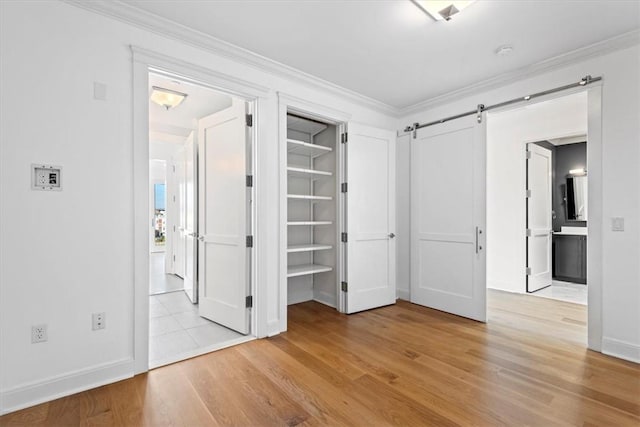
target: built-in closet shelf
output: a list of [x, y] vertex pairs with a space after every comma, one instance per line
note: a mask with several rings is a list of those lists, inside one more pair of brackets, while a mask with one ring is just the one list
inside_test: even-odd
[[330, 201], [334, 199], [330, 196], [307, 195], [300, 194], [288, 194], [287, 197], [289, 199], [307, 200], [326, 201]]
[[329, 177], [333, 175], [331, 172], [315, 170], [313, 169], [309, 169], [294, 167], [288, 167], [287, 170], [288, 176], [298, 178], [318, 178]]
[[287, 139], [288, 153], [301, 155], [313, 157], [317, 157], [321, 155], [326, 154], [332, 151], [332, 148], [315, 144], [307, 143], [302, 141], [291, 139]]
[[325, 250], [329, 250], [333, 248], [333, 245], [315, 244], [304, 244], [300, 245], [292, 245], [287, 248], [287, 252], [291, 253], [304, 252], [318, 251]]
[[294, 277], [308, 275], [325, 272], [332, 271], [332, 267], [323, 265], [311, 264], [306, 264], [304, 265], [292, 265], [288, 266], [287, 277]]
[[286, 223], [288, 224], [286, 225], [293, 226], [313, 226], [328, 225], [332, 225], [333, 221], [290, 221]]

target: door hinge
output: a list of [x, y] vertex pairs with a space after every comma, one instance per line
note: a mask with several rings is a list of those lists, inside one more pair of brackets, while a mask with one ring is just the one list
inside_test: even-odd
[[253, 126], [253, 115], [251, 114], [246, 114], [246, 126], [251, 127]]
[[174, 256], [173, 254], [173, 260], [175, 263], [176, 258], [175, 254]]
[[246, 305], [245, 303], [246, 308], [252, 308], [253, 306], [253, 297], [251, 295], [246, 297]]
[[346, 281], [342, 281], [341, 284], [341, 290], [344, 292], [348, 292], [348, 283]]
[[341, 242], [342, 242], [346, 243], [348, 240], [348, 236], [346, 232], [342, 232], [341, 235]]
[[348, 141], [348, 133], [346, 132], [341, 134], [341, 143], [347, 143]]
[[174, 224], [173, 228], [173, 232], [177, 231], [176, 230], [176, 226]]
[[248, 235], [247, 237], [246, 235], [246, 247], [251, 248], [253, 247], [253, 237], [252, 235]]
[[251, 175], [247, 175], [246, 178], [246, 186], [249, 187], [253, 187], [253, 176]]
[[525, 274], [527, 275], [531, 275], [532, 273], [532, 269], [529, 267], [528, 266], [525, 270]]
[[530, 190], [526, 190], [525, 193], [525, 197], [527, 198], [531, 198], [532, 196], [532, 191]]
[[342, 183], [341, 186], [341, 192], [343, 193], [347, 193], [347, 183]]
[[532, 157], [532, 152], [530, 151], [526, 151], [526, 159], [531, 159]]
[[172, 165], [173, 171], [175, 174], [176, 170], [176, 166], [174, 165]]

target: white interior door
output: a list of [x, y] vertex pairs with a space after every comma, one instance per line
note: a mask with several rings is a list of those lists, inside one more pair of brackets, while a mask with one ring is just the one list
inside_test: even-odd
[[411, 147], [411, 302], [480, 321], [486, 321], [486, 260], [484, 244], [486, 213], [486, 119], [479, 124], [475, 115], [419, 129]]
[[346, 296], [346, 313], [352, 313], [395, 303], [396, 298], [395, 265], [395, 132], [373, 128], [354, 123], [348, 123], [348, 141], [345, 148], [347, 185], [348, 183], [346, 218], [347, 229], [346, 274], [348, 289]]
[[534, 292], [552, 284], [552, 155], [551, 151], [535, 144], [530, 143], [526, 145], [528, 150], [527, 167], [527, 184], [530, 195], [527, 200], [527, 292]]
[[247, 223], [246, 179], [247, 161], [247, 138], [245, 117], [246, 111], [245, 103], [234, 100], [232, 106], [224, 110], [199, 120], [198, 154], [199, 164], [199, 228], [199, 273], [198, 277], [199, 289], [199, 311], [201, 316], [244, 334], [249, 333], [249, 310], [246, 306], [246, 298], [248, 294], [249, 275], [247, 262], [249, 251], [246, 247]]
[[172, 227], [174, 237], [172, 242], [173, 258], [173, 272], [178, 276], [184, 279], [185, 255], [185, 214], [184, 210], [185, 206], [185, 198], [184, 159], [184, 149], [182, 146], [177, 152], [173, 160], [173, 181], [174, 191], [172, 204], [173, 208], [172, 213], [174, 217]]
[[196, 203], [197, 201], [197, 147], [194, 132], [192, 132], [185, 143], [184, 152], [184, 242], [185, 249], [184, 276], [184, 291], [193, 303], [197, 303], [198, 299], [197, 280], [197, 211]]

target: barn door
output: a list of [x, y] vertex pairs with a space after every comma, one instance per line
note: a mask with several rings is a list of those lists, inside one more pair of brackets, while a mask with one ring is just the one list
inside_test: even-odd
[[411, 246], [411, 302], [480, 321], [486, 321], [486, 258], [485, 237], [486, 175], [485, 171], [486, 155], [486, 134], [485, 119], [480, 124], [475, 116], [470, 116], [419, 129], [411, 147]]

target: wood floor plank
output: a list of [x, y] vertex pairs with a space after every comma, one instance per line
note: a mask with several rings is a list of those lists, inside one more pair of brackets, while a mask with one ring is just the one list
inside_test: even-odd
[[257, 340], [154, 370], [134, 378], [59, 399], [0, 417], [0, 426], [297, 426], [386, 425], [541, 426], [640, 426], [640, 365], [586, 350], [586, 307], [542, 298], [489, 291], [489, 323], [483, 324], [402, 301], [394, 305], [351, 315], [340, 314], [329, 307], [311, 301], [288, 307], [288, 332], [263, 340]]

